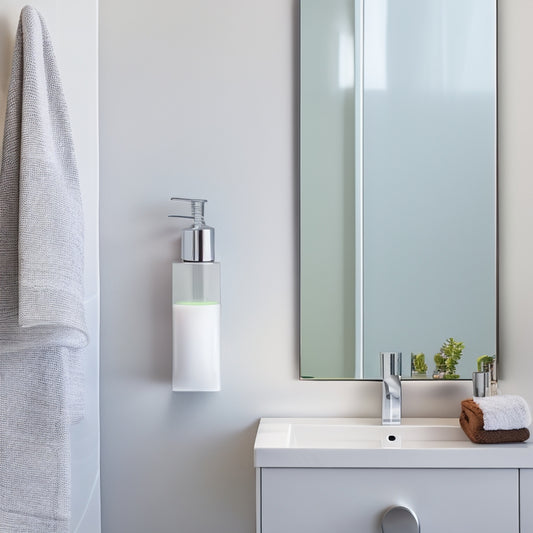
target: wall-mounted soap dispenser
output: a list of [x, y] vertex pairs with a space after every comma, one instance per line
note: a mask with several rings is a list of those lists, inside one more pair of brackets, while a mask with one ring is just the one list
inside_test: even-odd
[[172, 350], [172, 391], [220, 391], [220, 264], [215, 261], [214, 238], [214, 228], [207, 226], [204, 220], [204, 207], [207, 200], [180, 198], [174, 197], [170, 200], [177, 200], [187, 209], [186, 214], [169, 215], [173, 217], [193, 219], [193, 225], [182, 232], [181, 261], [172, 263], [172, 327], [173, 331]]

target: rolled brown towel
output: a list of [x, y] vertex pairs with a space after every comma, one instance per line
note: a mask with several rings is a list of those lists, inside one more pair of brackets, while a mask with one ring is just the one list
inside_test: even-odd
[[483, 430], [484, 424], [483, 412], [473, 399], [468, 399], [461, 402], [462, 409], [459, 421], [462, 428], [465, 433], [470, 440], [475, 443], [488, 444], [518, 442], [522, 442], [528, 439], [530, 435], [529, 429], [525, 428], [505, 430]]

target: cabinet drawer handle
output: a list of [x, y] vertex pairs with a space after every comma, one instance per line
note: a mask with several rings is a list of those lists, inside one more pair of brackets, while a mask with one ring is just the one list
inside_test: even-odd
[[392, 506], [386, 510], [382, 517], [381, 524], [383, 533], [420, 533], [420, 527], [418, 518], [412, 510], [403, 506]]

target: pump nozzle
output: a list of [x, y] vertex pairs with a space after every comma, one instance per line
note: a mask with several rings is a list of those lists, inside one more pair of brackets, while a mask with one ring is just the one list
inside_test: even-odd
[[204, 207], [207, 200], [203, 199], [193, 199], [177, 197], [172, 197], [171, 200], [177, 200], [186, 204], [187, 208], [186, 214], [175, 214], [168, 216], [189, 219], [193, 219], [193, 225], [183, 231], [182, 242], [182, 260], [188, 262], [213, 262], [215, 258], [214, 247], [214, 228], [206, 225], [204, 217]]
[[192, 199], [177, 197], [172, 197], [171, 200], [177, 200], [186, 203], [189, 210], [186, 212], [191, 213], [183, 215], [177, 214], [173, 215], [169, 215], [169, 217], [177, 217], [181, 218], [194, 219], [194, 226], [201, 226], [205, 224], [204, 216], [206, 199]]

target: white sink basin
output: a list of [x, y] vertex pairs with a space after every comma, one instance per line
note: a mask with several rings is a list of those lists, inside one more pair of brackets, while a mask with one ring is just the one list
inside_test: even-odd
[[358, 449], [375, 448], [407, 448], [448, 447], [459, 442], [464, 443], [469, 441], [455, 419], [441, 421], [437, 424], [434, 420], [406, 420], [402, 425], [392, 426], [383, 426], [372, 421], [357, 419], [344, 421], [324, 420], [319, 422], [307, 421], [294, 421], [289, 424], [289, 447], [296, 448], [354, 448]]
[[458, 420], [454, 418], [428, 419], [403, 419], [401, 425], [384, 427], [378, 419], [338, 418], [262, 418], [258, 429], [254, 449], [256, 467], [345, 467], [482, 468], [533, 468], [533, 446], [528, 443], [493, 445], [479, 445], [471, 443], [461, 429]]

